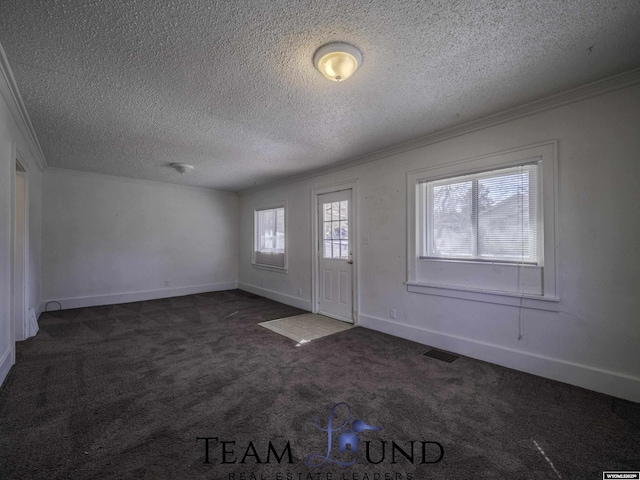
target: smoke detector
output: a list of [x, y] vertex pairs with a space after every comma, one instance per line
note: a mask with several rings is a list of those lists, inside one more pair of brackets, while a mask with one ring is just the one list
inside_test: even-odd
[[181, 163], [171, 163], [170, 166], [176, 170], [178, 172], [184, 175], [186, 173], [191, 172], [194, 168], [194, 166], [192, 165]]

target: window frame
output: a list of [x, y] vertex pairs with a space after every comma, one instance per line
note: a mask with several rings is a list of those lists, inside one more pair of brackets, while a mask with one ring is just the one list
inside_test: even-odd
[[[419, 192], [417, 193], [420, 206], [418, 210], [419, 222], [423, 221], [425, 225], [419, 224], [420, 240], [419, 247], [420, 259], [454, 260], [480, 262], [487, 262], [499, 264], [516, 264], [543, 265], [544, 256], [543, 235], [542, 175], [543, 169], [540, 161], [532, 161], [521, 164], [495, 168], [459, 175], [449, 176], [439, 179], [432, 179], [418, 183]], [[536, 190], [535, 199], [536, 245], [536, 261], [511, 258], [504, 258], [484, 256], [479, 253], [479, 226], [478, 203], [473, 197], [471, 207], [476, 215], [472, 215], [473, 240], [472, 245], [475, 254], [468, 257], [462, 256], [448, 256], [431, 255], [431, 249], [434, 241], [432, 232], [433, 218], [430, 211], [420, 210], [426, 206], [430, 209], [432, 194], [429, 184], [441, 182], [445, 184], [450, 183], [444, 181], [455, 180], [475, 182], [510, 174], [504, 171], [529, 166], [536, 166], [534, 171], [536, 178], [535, 184]], [[530, 208], [533, 203], [530, 202], [528, 206]], [[476, 191], [474, 186], [471, 191]]]
[[[288, 246], [289, 242], [287, 214], [288, 215], [287, 202], [285, 201], [263, 204], [254, 206], [252, 253], [252, 266], [255, 268], [274, 271], [282, 273], [288, 273]], [[284, 239], [283, 266], [273, 265], [260, 262], [257, 256], [260, 243], [259, 220], [259, 214], [264, 211], [282, 209], [284, 210]]]
[[[435, 295], [494, 303], [557, 311], [559, 298], [558, 283], [558, 249], [556, 239], [558, 228], [557, 200], [558, 196], [557, 177], [557, 140], [464, 160], [442, 163], [422, 169], [408, 172], [407, 177], [407, 287], [410, 292]], [[539, 161], [538, 214], [543, 219], [538, 228], [539, 244], [538, 261], [536, 265], [524, 263], [474, 259], [453, 259], [422, 256], [424, 235], [421, 229], [421, 218], [427, 220], [420, 193], [422, 183], [522, 165]]]
[[[323, 261], [345, 261], [350, 260], [353, 242], [351, 235], [351, 213], [352, 203], [349, 199], [336, 202], [331, 202], [332, 206], [335, 203], [341, 204], [347, 202], [347, 219], [345, 220], [338, 218], [338, 220], [333, 220], [333, 213], [331, 214], [332, 218], [328, 221], [324, 219], [325, 211], [320, 212], [322, 227], [322, 246], [320, 256]], [[326, 238], [324, 229], [328, 222], [332, 225], [337, 222], [338, 223], [338, 227], [340, 231], [340, 224], [344, 222], [348, 223], [349, 228], [346, 239], [347, 243], [346, 255], [342, 256], [344, 238], [343, 240], [341, 233], [338, 238], [334, 238], [333, 236], [329, 239]], [[331, 244], [332, 256], [326, 256], [326, 243], [328, 240]], [[339, 246], [340, 256], [333, 256], [333, 250], [335, 247], [335, 242], [338, 242]], [[339, 205], [338, 209], [342, 209], [342, 205]], [[319, 203], [319, 209], [322, 204], [323, 203]]]

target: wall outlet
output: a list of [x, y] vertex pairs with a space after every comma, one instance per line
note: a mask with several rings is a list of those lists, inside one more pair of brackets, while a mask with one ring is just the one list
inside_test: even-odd
[[164, 283], [165, 287], [169, 287], [170, 286], [170, 282], [167, 280], [165, 280]]
[[390, 308], [390, 318], [392, 319], [396, 319], [396, 309], [394, 308]]
[[370, 241], [370, 239], [369, 235], [363, 235], [362, 238], [362, 245], [369, 245]]
[[298, 296], [302, 297], [303, 293], [303, 292], [301, 288], [299, 288], [298, 291]]

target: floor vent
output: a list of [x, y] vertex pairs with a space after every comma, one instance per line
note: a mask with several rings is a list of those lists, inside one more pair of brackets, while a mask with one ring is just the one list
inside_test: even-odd
[[449, 363], [453, 362], [459, 358], [459, 356], [451, 353], [436, 349], [431, 349], [423, 354], [423, 355], [439, 360]]

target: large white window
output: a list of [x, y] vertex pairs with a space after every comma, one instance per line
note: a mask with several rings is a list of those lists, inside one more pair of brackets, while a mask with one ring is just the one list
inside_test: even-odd
[[285, 206], [284, 205], [271, 208], [255, 209], [255, 235], [254, 264], [284, 269], [286, 266]]
[[522, 305], [534, 308], [556, 309], [547, 302], [558, 298], [556, 272], [557, 255], [555, 238], [557, 201], [555, 142], [544, 144], [493, 155], [438, 165], [408, 174], [409, 216], [408, 228], [409, 250], [407, 283], [409, 291], [513, 305]]
[[504, 168], [490, 171], [423, 182], [419, 184], [421, 208], [424, 212], [420, 219], [422, 258], [432, 258], [538, 264], [538, 256], [542, 219], [540, 214], [538, 188], [539, 162]]

